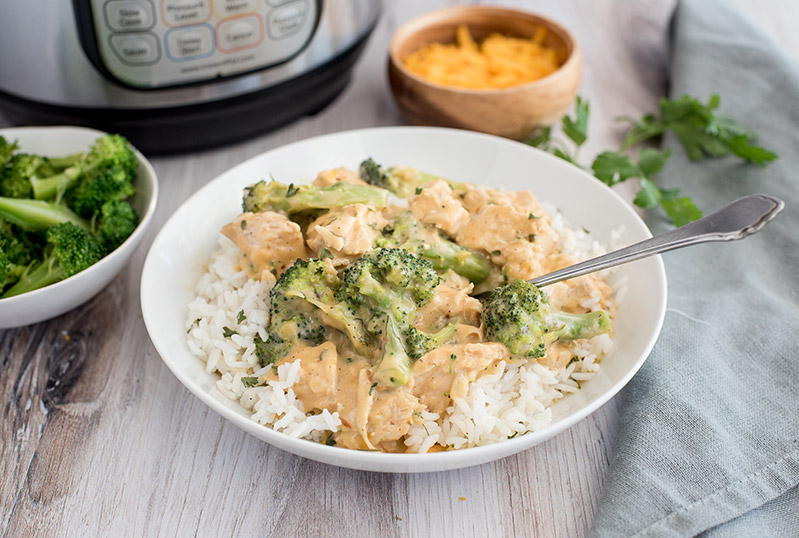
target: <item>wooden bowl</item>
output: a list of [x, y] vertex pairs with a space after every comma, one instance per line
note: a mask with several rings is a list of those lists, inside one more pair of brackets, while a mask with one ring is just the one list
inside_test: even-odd
[[[475, 6], [445, 8], [422, 15], [406, 23], [396, 31], [390, 43], [388, 73], [393, 95], [406, 120], [411, 124], [460, 128], [488, 133], [514, 139], [523, 139], [536, 127], [555, 123], [573, 103], [581, 79], [581, 57], [578, 44], [567, 30], [550, 19], [523, 11], [497, 7]], [[455, 40], [456, 28], [461, 24], [466, 24], [475, 40], [479, 42], [489, 34], [495, 32], [518, 37], [532, 37], [540, 25], [547, 29], [544, 45], [555, 50], [560, 67], [557, 71], [536, 81], [504, 89], [478, 90], [447, 86], [424, 79], [406, 68], [402, 60], [423, 45], [435, 42], [452, 44]]]

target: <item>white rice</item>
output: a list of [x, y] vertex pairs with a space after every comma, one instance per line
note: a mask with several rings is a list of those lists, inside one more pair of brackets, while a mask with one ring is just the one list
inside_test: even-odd
[[[245, 273], [237, 270], [238, 248], [221, 234], [218, 249], [212, 256], [206, 271], [195, 286], [196, 298], [189, 304], [186, 325], [188, 346], [192, 353], [204, 362], [206, 371], [221, 376], [215, 385], [221, 397], [235, 401], [251, 413], [252, 420], [293, 437], [322, 442], [330, 432], [339, 431], [341, 424], [338, 413], [306, 414], [292, 387], [301, 374], [299, 361], [283, 364], [277, 369], [278, 379], [265, 386], [246, 388], [241, 377], [265, 375], [271, 367], [260, 368], [255, 352], [254, 337], [266, 338], [265, 330], [268, 320], [268, 294], [271, 284], [249, 279]], [[581, 383], [591, 378], [599, 370], [599, 360], [613, 347], [610, 335], [601, 335], [590, 340], [570, 343], [567, 357], [571, 362], [560, 370], [549, 369], [533, 361], [525, 363], [501, 363], [496, 372], [482, 376], [470, 385], [465, 397], [454, 400], [443, 416], [425, 411], [411, 427], [404, 441], [410, 452], [425, 453], [436, 443], [455, 449], [491, 444], [544, 428], [551, 423], [551, 404], [565, 395], [579, 390]], [[552, 225], [559, 236], [561, 249], [581, 260], [605, 253], [607, 249], [584, 231], [568, 228], [559, 213], [550, 210]], [[599, 307], [599, 297], [589, 297], [581, 304], [593, 310]], [[623, 297], [625, 283], [617, 282], [615, 299], [618, 304]], [[618, 234], [611, 238], [611, 246], [616, 246]], [[237, 333], [226, 338], [228, 329]]]

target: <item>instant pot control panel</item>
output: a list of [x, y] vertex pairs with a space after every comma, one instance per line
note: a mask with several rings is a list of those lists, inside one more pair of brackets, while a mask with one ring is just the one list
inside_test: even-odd
[[92, 62], [106, 75], [127, 86], [142, 89], [162, 88], [202, 82], [251, 72], [286, 62], [299, 53], [310, 41], [319, 19], [322, 0], [89, 0], [74, 0], [82, 46]]

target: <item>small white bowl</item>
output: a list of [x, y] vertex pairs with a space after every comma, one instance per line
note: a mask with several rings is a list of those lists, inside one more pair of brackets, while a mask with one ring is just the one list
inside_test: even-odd
[[[150, 163], [139, 151], [135, 150], [138, 163], [137, 178], [135, 183], [136, 193], [130, 201], [140, 218], [139, 225], [125, 242], [98, 262], [87, 269], [58, 283], [14, 297], [0, 299], [0, 329], [18, 327], [43, 321], [57, 316], [74, 308], [90, 299], [106, 286], [124, 267], [141, 241], [155, 211], [158, 191], [157, 176]], [[16, 140], [20, 151], [48, 156], [61, 156], [87, 151], [97, 138], [108, 133], [84, 127], [57, 126], [53, 127], [25, 127], [0, 129], [0, 135], [11, 141]]]
[[656, 256], [619, 267], [613, 277], [626, 284], [627, 292], [614, 321], [614, 344], [596, 376], [582, 384], [580, 392], [566, 396], [552, 406], [552, 423], [541, 430], [491, 445], [429, 454], [387, 454], [333, 447], [291, 437], [256, 423], [242, 406], [221, 396], [215, 385], [220, 376], [206, 372], [204, 363], [190, 352], [185, 335], [189, 303], [194, 297], [193, 289], [216, 245], [221, 227], [239, 214], [243, 187], [270, 175], [288, 183], [312, 179], [319, 170], [343, 165], [355, 168], [366, 156], [387, 164], [408, 164], [444, 177], [511, 190], [529, 189], [540, 199], [558, 208], [574, 227], [585, 226], [594, 238], [607, 244], [615, 232], [623, 228], [620, 242], [631, 243], [651, 237], [649, 230], [630, 205], [596, 178], [560, 159], [518, 142], [473, 132], [439, 128], [395, 127], [349, 131], [312, 138], [268, 151], [234, 167], [200, 189], [174, 212], [153, 242], [144, 265], [141, 283], [142, 314], [151, 339], [166, 365], [193, 394], [238, 427], [275, 446], [301, 456], [329, 464], [363, 470], [387, 472], [422, 472], [450, 470], [492, 461], [534, 446], [584, 419], [615, 395], [641, 367], [653, 346], [661, 328], [666, 308], [666, 280], [662, 258]]

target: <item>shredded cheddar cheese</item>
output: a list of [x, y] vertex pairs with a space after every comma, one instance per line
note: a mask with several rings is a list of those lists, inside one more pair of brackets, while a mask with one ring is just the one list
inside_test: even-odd
[[445, 85], [476, 89], [495, 89], [511, 87], [534, 81], [549, 75], [559, 68], [555, 50], [543, 45], [546, 35], [546, 29], [540, 26], [532, 38], [509, 37], [496, 33], [491, 34], [480, 43], [475, 42], [466, 26], [462, 25], [457, 28], [455, 44], [434, 43], [423, 46], [404, 59], [405, 66], [413, 72], [428, 80]]

